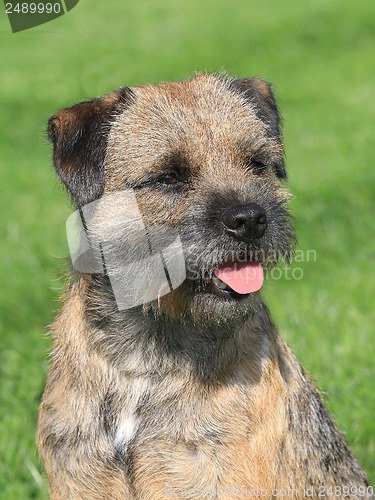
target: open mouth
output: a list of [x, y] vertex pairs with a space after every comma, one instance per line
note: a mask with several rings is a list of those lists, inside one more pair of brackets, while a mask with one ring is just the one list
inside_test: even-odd
[[231, 297], [239, 299], [257, 291], [262, 287], [264, 279], [263, 268], [260, 262], [252, 260], [248, 261], [240, 258], [239, 259], [226, 262], [220, 265], [212, 271], [209, 275], [205, 277], [203, 284], [199, 286], [200, 290], [207, 293], [212, 293], [221, 297]]

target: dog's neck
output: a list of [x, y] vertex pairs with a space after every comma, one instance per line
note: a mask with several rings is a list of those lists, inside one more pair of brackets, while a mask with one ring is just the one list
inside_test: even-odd
[[139, 376], [145, 374], [159, 376], [172, 370], [185, 376], [195, 377], [208, 382], [212, 381], [216, 382], [231, 375], [239, 364], [246, 363], [253, 372], [255, 378], [264, 361], [274, 356], [274, 345], [278, 334], [272, 323], [266, 306], [259, 296], [256, 312], [251, 313], [242, 323], [207, 327], [198, 326], [187, 320], [183, 322], [156, 314], [152, 307], [140, 307], [125, 311], [119, 311], [108, 293], [103, 304], [103, 290], [101, 290], [101, 301], [96, 300], [95, 286], [102, 286], [82, 278], [72, 285], [72, 299], [80, 302], [84, 313], [84, 321], [91, 324], [83, 330], [90, 332], [85, 341], [93, 350], [106, 358], [115, 368], [128, 375]]

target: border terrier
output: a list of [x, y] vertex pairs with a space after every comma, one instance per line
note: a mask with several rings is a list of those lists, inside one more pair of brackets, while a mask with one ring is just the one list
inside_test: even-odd
[[46, 470], [52, 499], [148, 500], [201, 497], [220, 498], [255, 496], [279, 498], [284, 496], [374, 498], [371, 487], [342, 435], [328, 413], [317, 390], [277, 332], [259, 292], [263, 282], [263, 271], [292, 256], [295, 240], [292, 219], [287, 210], [288, 193], [284, 186], [286, 177], [279, 114], [270, 85], [257, 78], [234, 79], [222, 74], [199, 74], [184, 82], [121, 88], [105, 96], [61, 110], [48, 121], [48, 136], [53, 144], [54, 165], [77, 210], [78, 248], [61, 312], [51, 328], [54, 343], [45, 391], [41, 402], [37, 443]]

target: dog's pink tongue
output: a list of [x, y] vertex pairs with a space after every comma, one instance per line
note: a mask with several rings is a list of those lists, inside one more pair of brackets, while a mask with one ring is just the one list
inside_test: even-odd
[[214, 274], [222, 281], [231, 287], [236, 292], [240, 294], [246, 294], [258, 291], [262, 287], [264, 278], [263, 273], [263, 269], [260, 263], [256, 262], [233, 262], [225, 264], [214, 270]]

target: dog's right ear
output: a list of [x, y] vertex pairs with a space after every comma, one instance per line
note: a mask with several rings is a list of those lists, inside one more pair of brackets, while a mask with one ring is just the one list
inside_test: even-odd
[[53, 144], [53, 158], [56, 171], [65, 186], [68, 190], [76, 206], [80, 207], [100, 197], [104, 188], [104, 164], [111, 121], [115, 115], [120, 113], [128, 105], [132, 98], [132, 91], [128, 86], [112, 92], [104, 97], [80, 103], [60, 111], [51, 117], [48, 123], [48, 137]]
[[[256, 113], [261, 120], [267, 124], [269, 136], [276, 139], [281, 142], [280, 117], [273, 92], [269, 83], [254, 77], [251, 78], [235, 79], [231, 82], [232, 88], [236, 89], [239, 92], [254, 105]], [[282, 157], [273, 167], [277, 176], [282, 179], [287, 177], [285, 168], [284, 159]]]

